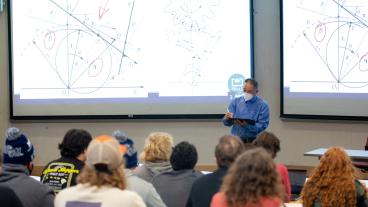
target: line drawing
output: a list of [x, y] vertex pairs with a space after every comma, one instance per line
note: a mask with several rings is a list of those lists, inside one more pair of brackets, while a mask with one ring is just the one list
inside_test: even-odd
[[180, 80], [184, 83], [189, 82], [191, 86], [196, 86], [199, 82], [205, 78], [201, 69], [206, 62], [207, 59], [214, 49], [218, 41], [221, 37], [221, 32], [211, 28], [211, 23], [216, 20], [216, 15], [212, 8], [220, 5], [220, 0], [170, 0], [169, 4], [165, 7], [165, 12], [171, 16], [172, 20], [172, 26], [168, 28], [168, 40], [174, 43], [177, 47], [181, 48], [187, 52], [187, 63], [184, 67]]
[[[72, 92], [78, 94], [91, 94], [102, 88], [109, 88], [105, 86], [112, 78], [116, 74], [121, 74], [126, 68], [132, 68], [132, 64], [129, 63], [137, 64], [138, 62], [129, 56], [130, 51], [139, 51], [132, 46], [128, 38], [132, 28], [134, 6], [135, 0], [129, 1], [126, 5], [131, 12], [128, 21], [126, 31], [119, 30], [118, 32], [114, 25], [109, 25], [110, 17], [108, 16], [111, 12], [109, 8], [109, 0], [106, 0], [99, 5], [95, 13], [88, 12], [83, 14], [83, 10], [82, 6], [89, 2], [81, 0], [74, 1], [70, 0], [58, 1], [54, 0], [47, 0], [52, 7], [49, 12], [48, 16], [35, 16], [35, 14], [25, 14], [28, 18], [38, 22], [42, 22], [49, 25], [47, 30], [42, 30], [38, 31], [33, 39], [31, 44], [24, 49], [23, 54], [28, 48], [33, 45], [55, 73], [62, 84], [65, 88], [64, 96]], [[118, 71], [113, 66], [114, 62], [113, 60], [117, 55], [121, 57]], [[90, 81], [97, 85], [94, 87], [85, 87]], [[124, 35], [124, 40], [119, 40], [122, 35]], [[58, 22], [51, 21], [57, 17]], [[63, 20], [62, 15], [64, 15], [64, 22], [60, 23]], [[127, 61], [122, 63], [126, 57]]]
[[[308, 68], [303, 66], [296, 72], [292, 72], [292, 77], [289, 83], [306, 83], [305, 90], [314, 83], [330, 83], [330, 86], [326, 85], [322, 90], [325, 92], [360, 92], [368, 90], [368, 41], [367, 37], [368, 31], [368, 6], [361, 5], [362, 1], [350, 0], [300, 0], [296, 2], [290, 3], [300, 15], [297, 23], [304, 24], [304, 28], [296, 34], [294, 41], [286, 48], [291, 55], [291, 59], [296, 58], [300, 65], [308, 65], [318, 68], [313, 68], [316, 79], [314, 82], [310, 76], [306, 76]], [[310, 58], [319, 65], [310, 65]], [[313, 57], [304, 57], [306, 52]], [[296, 27], [296, 22], [289, 24], [290, 28], [293, 23]], [[315, 73], [320, 70], [320, 75]], [[294, 20], [283, 20], [291, 22]], [[321, 74], [325, 74], [322, 78]]]
[[[249, 2], [241, 0], [227, 2], [223, 0], [163, 0], [157, 1], [141, 0], [38, 0], [36, 2], [14, 2], [12, 19], [13, 41], [14, 79], [14, 93], [19, 95], [21, 99], [49, 99], [120, 98], [184, 97], [211, 96], [228, 96], [229, 92], [228, 80], [235, 74], [243, 73], [248, 78], [251, 74], [251, 21]], [[244, 16], [235, 23], [230, 23], [240, 15]], [[365, 70], [362, 64], [360, 69]]]

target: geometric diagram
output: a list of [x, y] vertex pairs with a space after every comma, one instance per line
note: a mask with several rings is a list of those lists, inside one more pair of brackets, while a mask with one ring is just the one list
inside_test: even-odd
[[[295, 92], [346, 92], [363, 93], [368, 92], [368, 5], [365, 1], [351, 0], [301, 0], [294, 1], [296, 10], [300, 19], [298, 21], [298, 25], [304, 25], [301, 32], [295, 31], [294, 41], [286, 48], [287, 54], [295, 63], [294, 67], [290, 67], [286, 70], [292, 75], [290, 82], [290, 89]], [[286, 18], [284, 21], [295, 21]], [[284, 35], [292, 30], [284, 31]], [[293, 27], [300, 28], [296, 23]]]
[[[249, 78], [251, 67], [251, 50], [249, 1], [238, 0], [234, 1], [206, 0], [161, 0], [157, 1], [147, 0], [54, 0], [14, 1], [12, 5], [12, 36], [14, 84], [15, 94], [19, 94], [20, 99], [39, 99], [120, 98], [182, 97], [217, 96], [228, 96], [227, 80], [234, 74], [241, 74]], [[230, 24], [234, 19], [238, 19], [235, 24]]]
[[183, 57], [187, 62], [184, 67], [179, 82], [196, 86], [199, 82], [205, 78], [201, 69], [208, 57], [212, 52], [216, 44], [221, 37], [221, 32], [213, 28], [211, 24], [216, 20], [216, 16], [213, 10], [213, 7], [218, 7], [220, 2], [217, 0], [170, 0], [170, 3], [166, 6], [165, 11], [171, 15], [172, 19], [172, 26], [167, 30], [168, 40], [186, 52], [185, 58]]
[[[107, 82], [115, 79], [125, 71], [138, 63], [135, 59], [140, 48], [136, 48], [128, 40], [132, 34], [134, 25], [133, 16], [135, 0], [128, 2], [124, 11], [128, 11], [127, 21], [123, 22], [114, 20], [109, 17], [114, 2], [109, 2], [109, 0], [99, 1], [98, 7], [87, 7], [93, 1], [69, 0], [63, 1], [49, 0], [50, 7], [47, 14], [40, 15], [34, 11], [29, 11], [28, 18], [32, 19], [36, 22], [41, 22], [49, 25], [41, 29], [38, 29], [31, 43], [28, 47], [35, 47], [37, 51], [47, 63], [50, 69], [52, 69], [63, 86], [63, 95], [68, 96], [70, 92], [81, 94], [87, 94], [92, 93], [104, 87]], [[117, 22], [122, 26], [117, 27]], [[23, 53], [27, 51], [26, 47]]]

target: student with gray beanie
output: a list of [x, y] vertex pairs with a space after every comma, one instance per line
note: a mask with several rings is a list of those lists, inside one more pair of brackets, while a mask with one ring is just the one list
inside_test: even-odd
[[[0, 187], [0, 202], [2, 207], [23, 207], [22, 203], [13, 191], [12, 189], [11, 189], [7, 186], [3, 184], [1, 184]], [[2, 163], [3, 157], [0, 149], [0, 175], [1, 173]]]
[[6, 135], [5, 147], [3, 152], [4, 158], [3, 172], [0, 176], [0, 183], [9, 186], [15, 193], [22, 202], [23, 206], [32, 207], [53, 207], [54, 195], [53, 191], [47, 186], [29, 177], [33, 167], [32, 161], [34, 158], [34, 147], [26, 136], [17, 128], [8, 128]]

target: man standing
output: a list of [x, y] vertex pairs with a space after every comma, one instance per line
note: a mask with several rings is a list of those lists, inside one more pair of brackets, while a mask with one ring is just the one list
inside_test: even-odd
[[228, 111], [223, 118], [223, 122], [225, 126], [231, 127], [231, 134], [235, 135], [240, 137], [244, 143], [249, 143], [253, 141], [259, 133], [263, 131], [268, 127], [269, 123], [269, 109], [268, 105], [261, 97], [257, 96], [258, 90], [258, 83], [253, 79], [246, 79], [243, 86], [244, 95], [233, 99], [228, 107]]

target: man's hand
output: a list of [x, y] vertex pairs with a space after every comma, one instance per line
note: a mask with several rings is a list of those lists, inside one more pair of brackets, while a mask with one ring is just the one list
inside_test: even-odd
[[233, 118], [233, 113], [229, 112], [228, 111], [225, 115], [225, 119], [228, 120], [232, 118]]
[[239, 120], [235, 120], [234, 123], [241, 126], [241, 127], [245, 127], [243, 126], [247, 125], [246, 121]]

